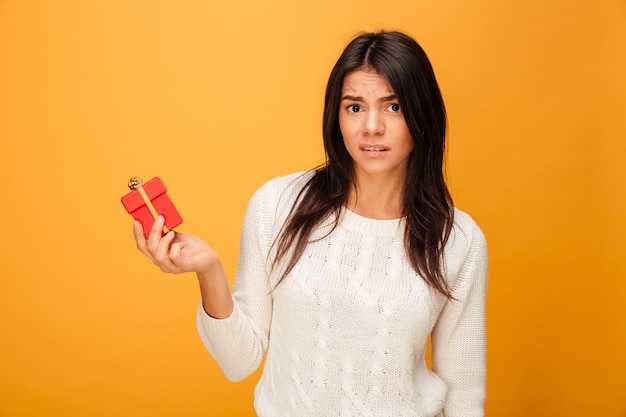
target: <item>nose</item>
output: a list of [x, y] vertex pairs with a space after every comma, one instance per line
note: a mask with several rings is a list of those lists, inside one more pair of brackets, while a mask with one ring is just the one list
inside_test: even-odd
[[364, 134], [374, 136], [383, 134], [385, 130], [385, 125], [383, 117], [379, 111], [373, 110], [372, 111], [368, 111], [365, 119], [364, 130]]

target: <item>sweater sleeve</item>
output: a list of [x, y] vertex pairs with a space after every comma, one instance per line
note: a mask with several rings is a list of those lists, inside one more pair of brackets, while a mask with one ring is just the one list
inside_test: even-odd
[[266, 184], [257, 191], [251, 199], [246, 212], [242, 228], [238, 268], [233, 287], [232, 295], [234, 303], [234, 309], [230, 317], [223, 319], [215, 319], [206, 314], [201, 303], [197, 312], [197, 327], [201, 339], [207, 349], [216, 361], [227, 378], [232, 381], [238, 381], [247, 377], [258, 368], [267, 349], [272, 312], [272, 299], [269, 285], [267, 256], [272, 243], [274, 224], [274, 205], [272, 188]]
[[486, 394], [486, 341], [485, 308], [487, 285], [487, 249], [484, 235], [477, 225], [468, 217], [470, 224], [461, 234], [466, 240], [465, 255], [460, 266], [459, 274], [452, 287], [453, 299], [446, 301], [432, 334], [432, 356], [433, 370], [448, 385], [448, 392], [442, 415], [446, 417], [480, 417], [484, 415], [484, 405]]

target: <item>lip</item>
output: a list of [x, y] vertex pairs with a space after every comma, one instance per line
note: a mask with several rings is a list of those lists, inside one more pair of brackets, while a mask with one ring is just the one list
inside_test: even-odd
[[380, 144], [363, 144], [359, 146], [359, 149], [363, 151], [388, 151], [390, 147]]
[[363, 144], [359, 146], [359, 150], [363, 152], [366, 155], [372, 157], [377, 157], [383, 155], [391, 149], [385, 145], [377, 144]]

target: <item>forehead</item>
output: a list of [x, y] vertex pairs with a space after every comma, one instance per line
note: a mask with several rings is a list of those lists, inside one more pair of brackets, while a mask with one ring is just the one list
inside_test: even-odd
[[364, 92], [385, 94], [394, 93], [393, 89], [386, 79], [385, 77], [374, 71], [368, 70], [357, 70], [346, 75], [343, 80], [342, 93], [355, 92]]

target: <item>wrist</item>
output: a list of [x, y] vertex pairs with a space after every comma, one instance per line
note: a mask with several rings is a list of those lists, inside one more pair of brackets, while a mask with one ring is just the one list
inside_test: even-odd
[[214, 253], [210, 254], [208, 259], [203, 267], [196, 270], [199, 279], [211, 279], [211, 277], [218, 275], [223, 274], [223, 267], [220, 259], [218, 255]]

